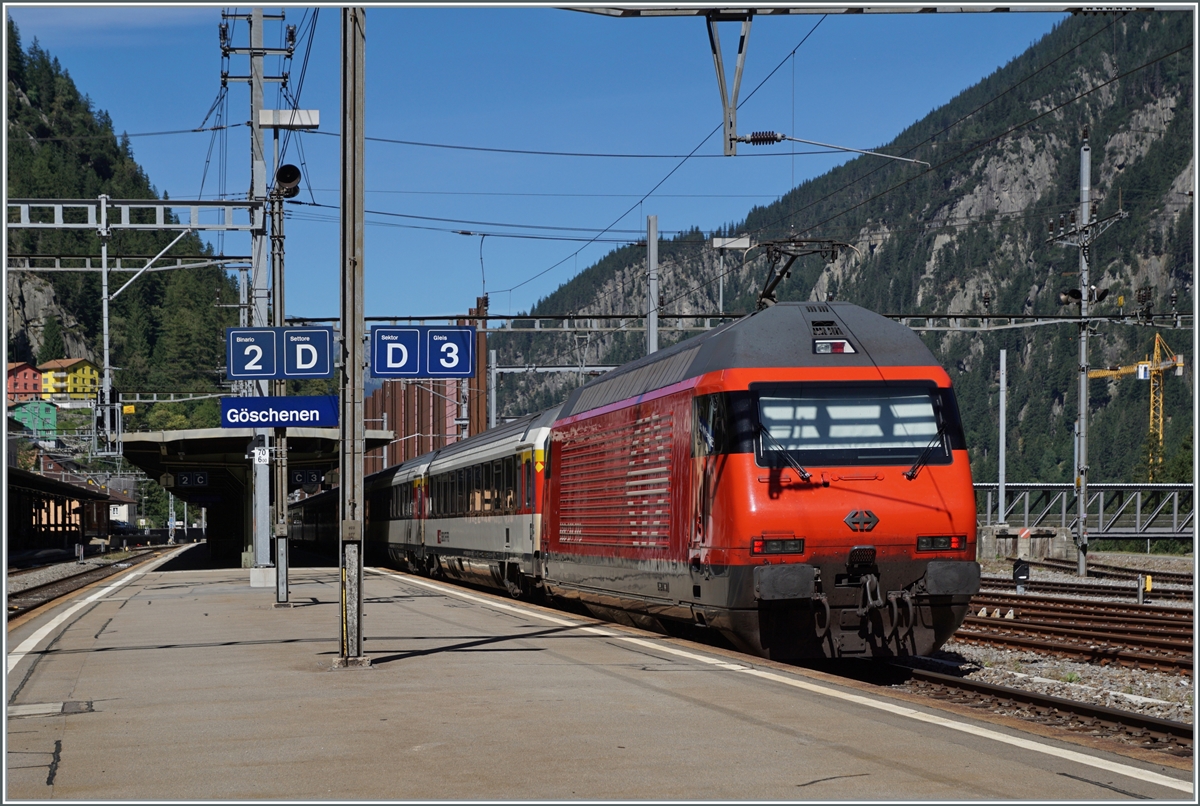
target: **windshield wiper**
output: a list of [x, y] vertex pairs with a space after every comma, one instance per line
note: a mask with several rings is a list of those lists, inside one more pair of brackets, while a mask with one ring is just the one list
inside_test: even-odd
[[766, 425], [760, 423], [760, 431], [777, 446], [778, 451], [782, 454], [784, 459], [791, 467], [797, 471], [803, 481], [807, 481], [811, 478], [811, 474], [800, 465], [769, 431]]
[[934, 437], [918, 457], [910, 469], [903, 474], [910, 481], [914, 480], [925, 465], [934, 447], [942, 441], [946, 427], [945, 422], [939, 427]]

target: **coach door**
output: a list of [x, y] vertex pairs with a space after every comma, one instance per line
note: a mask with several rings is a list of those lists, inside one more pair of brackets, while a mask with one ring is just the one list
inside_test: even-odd
[[418, 559], [423, 559], [424, 555], [423, 545], [424, 541], [423, 537], [425, 520], [423, 516], [424, 512], [425, 486], [420, 479], [415, 479], [412, 483], [410, 494], [409, 512], [407, 513], [405, 543]]

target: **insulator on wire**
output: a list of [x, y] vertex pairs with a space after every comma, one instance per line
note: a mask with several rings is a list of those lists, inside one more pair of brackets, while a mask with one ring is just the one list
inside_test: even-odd
[[784, 135], [770, 131], [760, 131], [758, 132], [753, 132], [749, 135], [748, 140], [749, 144], [754, 145], [763, 145], [776, 143], [784, 141]]

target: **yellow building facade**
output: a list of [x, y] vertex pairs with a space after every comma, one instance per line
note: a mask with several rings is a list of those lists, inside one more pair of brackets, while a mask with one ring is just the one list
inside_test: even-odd
[[99, 386], [99, 368], [89, 360], [80, 358], [71, 358], [50, 361], [38, 366], [42, 376], [42, 392], [41, 396], [42, 400], [85, 399], [97, 397]]

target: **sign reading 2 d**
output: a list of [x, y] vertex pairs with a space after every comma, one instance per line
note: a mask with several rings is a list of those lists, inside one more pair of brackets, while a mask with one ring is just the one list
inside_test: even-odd
[[288, 328], [227, 328], [227, 378], [240, 380], [255, 379], [329, 378], [334, 375], [333, 358], [333, 329], [326, 327]]
[[221, 398], [221, 425], [225, 428], [283, 427], [334, 427], [338, 425], [338, 398], [334, 396], [290, 396], [286, 397], [231, 397]]
[[394, 378], [474, 378], [475, 371], [474, 350], [476, 331], [473, 326], [381, 326], [371, 328], [371, 377]]

